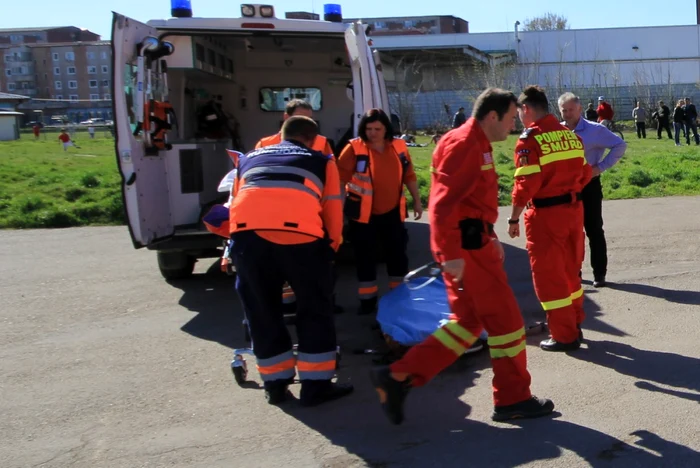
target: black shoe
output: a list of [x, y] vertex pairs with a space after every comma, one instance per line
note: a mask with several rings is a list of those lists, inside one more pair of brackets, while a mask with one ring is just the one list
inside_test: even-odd
[[272, 405], [278, 405], [285, 402], [288, 398], [292, 396], [288, 389], [288, 385], [294, 380], [292, 379], [288, 381], [276, 381], [272, 383], [266, 383], [264, 389], [265, 393], [265, 397], [268, 403]]
[[358, 315], [367, 315], [372, 314], [377, 312], [377, 299], [375, 296], [374, 298], [361, 300], [360, 308], [358, 310]]
[[573, 351], [579, 349], [581, 344], [578, 339], [570, 343], [562, 343], [558, 342], [552, 338], [547, 339], [549, 340], [545, 340], [540, 343], [540, 348], [546, 351]]
[[607, 284], [605, 279], [604, 277], [602, 278], [594, 279], [593, 284], [594, 287], [597, 288], [601, 288], [606, 287]]
[[315, 406], [341, 398], [348, 395], [353, 392], [354, 388], [352, 384], [345, 384], [333, 383], [330, 381], [311, 381], [307, 380], [302, 382], [302, 386], [300, 396], [300, 402], [302, 406], [309, 407]]
[[533, 395], [530, 399], [514, 404], [506, 406], [495, 406], [492, 416], [492, 421], [505, 421], [524, 418], [535, 418], [551, 414], [554, 409], [554, 404], [551, 400], [538, 398]]
[[403, 407], [405, 399], [411, 388], [410, 381], [408, 380], [401, 382], [396, 380], [391, 377], [391, 372], [388, 366], [374, 367], [370, 372], [370, 378], [379, 396], [380, 404], [390, 422], [397, 425], [401, 424], [404, 418]]

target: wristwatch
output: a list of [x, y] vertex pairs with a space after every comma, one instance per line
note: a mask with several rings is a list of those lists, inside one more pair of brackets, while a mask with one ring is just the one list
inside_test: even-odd
[[512, 225], [519, 224], [519, 218], [511, 219], [513, 218], [508, 218], [507, 221], [509, 225]]

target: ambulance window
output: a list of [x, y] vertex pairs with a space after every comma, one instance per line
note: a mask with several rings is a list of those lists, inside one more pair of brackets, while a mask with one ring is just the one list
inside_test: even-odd
[[267, 112], [284, 112], [286, 103], [293, 99], [302, 99], [310, 103], [314, 111], [319, 111], [322, 107], [322, 96], [320, 88], [261, 88], [259, 93], [260, 103], [260, 109]]
[[205, 51], [204, 47], [200, 44], [196, 44], [195, 46], [196, 54], [196, 60], [203, 62], [206, 62], [205, 55]]

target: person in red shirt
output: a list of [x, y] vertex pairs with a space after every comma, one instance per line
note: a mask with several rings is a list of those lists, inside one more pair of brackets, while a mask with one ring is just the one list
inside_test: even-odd
[[75, 144], [71, 139], [70, 135], [67, 133], [65, 129], [62, 129], [60, 135], [58, 136], [58, 140], [62, 142], [64, 151], [67, 151], [67, 148], [71, 146], [72, 146], [79, 149], [81, 148]]
[[403, 403], [411, 387], [423, 385], [456, 360], [475, 342], [483, 330], [487, 331], [494, 376], [493, 383], [494, 412], [491, 419], [498, 421], [547, 415], [553, 411], [554, 405], [551, 400], [537, 398], [530, 393], [531, 377], [527, 369], [525, 334], [523, 319], [503, 267], [504, 251], [493, 229], [498, 215], [498, 182], [493, 159], [491, 142], [505, 140], [514, 127], [517, 99], [511, 92], [489, 87], [475, 101], [472, 116], [466, 123], [444, 135], [434, 153], [431, 167], [432, 179], [428, 213], [430, 217], [431, 247], [435, 260], [441, 264], [451, 310], [456, 318], [441, 327], [422, 343], [411, 348], [402, 359], [391, 365], [372, 369], [371, 376], [385, 413], [392, 423], [399, 424], [403, 421]]
[[39, 124], [37, 123], [33, 125], [32, 130], [33, 128], [33, 133], [35, 137], [35, 140], [39, 140], [40, 136], [40, 132], [41, 128]]
[[614, 115], [614, 111], [611, 105], [607, 102], [606, 102], [604, 97], [600, 96], [598, 99], [598, 104], [597, 110], [598, 118], [598, 122], [603, 124], [607, 126], [612, 122]]
[[525, 128], [515, 148], [515, 179], [512, 197], [512, 213], [508, 221], [510, 238], [520, 236], [519, 216], [529, 206], [524, 216], [525, 230], [535, 291], [547, 315], [551, 337], [541, 342], [540, 347], [547, 351], [569, 351], [579, 349], [582, 338], [581, 325], [584, 318], [583, 295], [579, 273], [583, 262], [584, 250], [583, 207], [581, 200], [581, 190], [591, 179], [592, 171], [584, 156], [583, 144], [579, 137], [560, 123], [556, 117], [549, 113], [549, 103], [543, 90], [535, 85], [524, 90], [519, 99], [519, 116]]

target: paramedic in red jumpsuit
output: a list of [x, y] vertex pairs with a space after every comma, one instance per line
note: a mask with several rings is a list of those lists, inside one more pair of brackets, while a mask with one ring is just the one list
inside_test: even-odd
[[456, 360], [475, 342], [484, 328], [488, 333], [488, 341], [494, 373], [493, 385], [494, 411], [491, 419], [498, 421], [518, 418], [543, 416], [552, 412], [554, 406], [551, 401], [533, 396], [530, 391], [531, 377], [527, 369], [525, 334], [523, 319], [503, 268], [504, 252], [493, 230], [498, 214], [498, 186], [490, 142], [505, 140], [513, 129], [517, 110], [517, 98], [510, 92], [490, 87], [475, 102], [472, 117], [463, 125], [442, 137], [434, 153], [431, 167], [432, 179], [429, 210], [431, 234], [431, 248], [435, 259], [442, 264], [448, 299], [454, 318], [421, 343], [410, 349], [404, 357], [390, 366], [377, 367], [372, 370], [371, 376], [384, 411], [392, 423], [399, 424], [403, 421], [403, 402], [411, 387], [423, 385]]
[[539, 344], [542, 349], [548, 351], [570, 351], [578, 349], [582, 340], [581, 325], [584, 315], [580, 272], [584, 256], [583, 206], [581, 200], [581, 190], [591, 180], [592, 171], [585, 159], [581, 139], [563, 125], [550, 113], [546, 94], [539, 88], [531, 85], [519, 98], [519, 114], [525, 128], [517, 143], [515, 151], [515, 180], [512, 198], [512, 213], [509, 219], [509, 235], [514, 238], [520, 235], [519, 215], [530, 205], [524, 216], [525, 230], [535, 292], [546, 313], [551, 337]]

